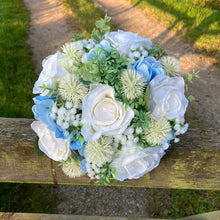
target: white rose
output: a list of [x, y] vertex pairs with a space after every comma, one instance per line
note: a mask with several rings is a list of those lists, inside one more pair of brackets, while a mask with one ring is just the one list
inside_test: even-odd
[[164, 117], [169, 120], [175, 119], [179, 118], [179, 119], [183, 118], [188, 104], [188, 101], [184, 95], [184, 79], [181, 77], [173, 77], [171, 78], [167, 76], [160, 74], [155, 77], [149, 84], [150, 91], [149, 102], [148, 100], [149, 108], [151, 113], [151, 117], [156, 120], [158, 120], [163, 117]]
[[93, 141], [98, 139], [102, 134], [107, 136], [119, 134], [123, 133], [130, 123], [130, 122], [134, 116], [133, 110], [128, 107], [126, 111], [121, 102], [116, 101], [114, 97], [114, 89], [108, 85], [98, 84], [91, 84], [89, 93], [83, 98], [82, 107], [82, 121], [84, 125], [82, 128], [81, 132], [84, 137], [86, 141]]
[[137, 179], [149, 172], [153, 169], [159, 165], [160, 160], [165, 153], [163, 149], [163, 147], [159, 146], [147, 148], [144, 149], [140, 147], [136, 146], [129, 147], [127, 146], [123, 146], [121, 150], [117, 152], [111, 165], [112, 167], [116, 168], [116, 172], [115, 179], [118, 180], [123, 181], [126, 179]]
[[[43, 92], [43, 89], [39, 87], [42, 86], [44, 83], [48, 88], [52, 88], [54, 80], [65, 76], [65, 75], [69, 74], [64, 68], [58, 65], [60, 59], [62, 59], [63, 55], [62, 53], [58, 51], [58, 52], [45, 58], [42, 63], [43, 69], [39, 76], [38, 80], [36, 81], [34, 86], [33, 91], [34, 94], [38, 94]], [[41, 95], [46, 95], [48, 91], [46, 91]]]
[[70, 143], [69, 139], [65, 139], [57, 138], [55, 136], [55, 132], [53, 132], [47, 129], [47, 126], [39, 121], [35, 121], [31, 124], [31, 128], [36, 132], [39, 137], [39, 142], [38, 142], [40, 150], [44, 152], [48, 157], [56, 161], [62, 161], [62, 160], [66, 161], [70, 155]]
[[119, 30], [117, 31], [119, 32], [110, 32], [105, 35], [105, 39], [109, 39], [114, 47], [118, 47], [118, 49], [119, 51], [128, 55], [131, 49], [136, 48], [142, 47], [146, 47], [147, 49], [151, 49], [152, 47], [152, 43], [149, 39], [141, 37], [136, 33], [126, 32]]

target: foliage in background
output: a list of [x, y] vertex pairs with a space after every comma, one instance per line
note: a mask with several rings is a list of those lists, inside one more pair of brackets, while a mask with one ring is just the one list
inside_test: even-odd
[[209, 55], [216, 58], [219, 63], [220, 61], [220, 1], [216, 0], [156, 0], [128, 0], [143, 9], [147, 13], [152, 15], [156, 18], [169, 29], [174, 31], [188, 39], [193, 43], [196, 50], [200, 52], [204, 52]]
[[[74, 16], [74, 24], [77, 26], [78, 32], [82, 34], [84, 31], [85, 33], [85, 37], [88, 38], [90, 37], [90, 33], [92, 33], [92, 31], [95, 25], [96, 21], [102, 19], [100, 18], [104, 18], [105, 14], [98, 6], [94, 4], [92, 0], [58, 0], [62, 2], [65, 7], [71, 10]], [[110, 25], [111, 29], [112, 30], [116, 29], [116, 26], [111, 23], [110, 21]]]
[[175, 218], [180, 218], [192, 215], [200, 214], [220, 210], [220, 191], [195, 190], [190, 190], [168, 189], [150, 189], [149, 202], [149, 207], [148, 209], [150, 216], [160, 218], [166, 218], [170, 219], [172, 218], [177, 219]]
[[15, 212], [44, 213], [55, 213], [57, 212], [56, 207], [56, 195], [53, 191], [53, 188], [49, 185], [42, 185], [36, 184], [38, 185], [26, 184], [4, 183], [0, 183], [0, 212]]
[[16, 117], [33, 118], [31, 108], [33, 104], [32, 99], [32, 91], [34, 82], [36, 78], [31, 60], [31, 53], [30, 49], [26, 43], [28, 35], [29, 21], [29, 14], [24, 5], [23, 1], [19, 0], [1, 0], [0, 7], [0, 101], [0, 117]]

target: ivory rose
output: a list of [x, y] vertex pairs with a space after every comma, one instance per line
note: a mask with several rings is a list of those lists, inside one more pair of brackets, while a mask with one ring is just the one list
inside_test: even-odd
[[111, 135], [122, 134], [125, 130], [134, 116], [133, 110], [128, 107], [126, 111], [125, 107], [124, 107], [121, 102], [115, 100], [114, 95], [114, 89], [108, 85], [98, 84], [90, 84], [90, 89], [88, 94], [83, 98], [82, 105], [82, 121], [84, 125], [82, 128], [81, 132], [84, 137], [85, 141], [93, 141], [99, 139], [101, 135], [109, 136]]
[[160, 74], [155, 77], [149, 84], [150, 92], [149, 103], [148, 101], [150, 111], [151, 113], [151, 117], [156, 120], [158, 120], [164, 117], [169, 120], [175, 119], [179, 119], [183, 118], [188, 104], [188, 100], [186, 98], [184, 94], [184, 79], [181, 77], [173, 77], [171, 78], [167, 76]]
[[165, 153], [162, 146], [151, 147], [143, 149], [143, 148], [136, 146], [123, 146], [121, 150], [119, 150], [117, 154], [115, 156], [111, 165], [112, 167], [116, 168], [116, 172], [115, 179], [118, 180], [122, 181], [126, 179], [137, 179], [149, 172], [153, 169], [159, 165], [160, 160]]
[[62, 160], [66, 161], [70, 155], [70, 140], [68, 139], [56, 138], [55, 136], [55, 132], [48, 130], [46, 125], [39, 121], [34, 121], [31, 125], [31, 127], [37, 134], [39, 138], [39, 142], [38, 143], [40, 150], [44, 152], [48, 157], [56, 161], [62, 161]]
[[62, 53], [58, 51], [58, 52], [45, 58], [42, 63], [43, 69], [39, 76], [38, 80], [36, 81], [34, 86], [33, 91], [34, 94], [38, 94], [43, 93], [40, 95], [46, 95], [48, 92], [48, 90], [47, 90], [43, 92], [43, 88], [40, 87], [44, 84], [46, 87], [51, 88], [53, 87], [53, 83], [59, 78], [61, 78], [69, 74], [64, 68], [58, 65], [59, 62], [58, 62], [63, 56], [63, 54]]

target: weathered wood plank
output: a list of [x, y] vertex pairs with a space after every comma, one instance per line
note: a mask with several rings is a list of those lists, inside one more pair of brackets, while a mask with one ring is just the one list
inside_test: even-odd
[[[163, 157], [159, 166], [151, 172], [138, 180], [128, 180], [124, 182], [116, 182], [115, 185], [120, 186], [166, 188], [197, 189], [205, 189], [220, 190], [220, 138], [219, 131], [211, 128], [201, 129], [201, 125], [195, 123], [190, 126], [189, 132], [182, 137], [182, 141], [169, 149], [164, 157]], [[49, 183], [87, 185], [94, 185], [86, 175], [79, 178], [71, 179], [63, 174], [57, 162], [52, 161], [45, 156], [39, 157], [34, 154], [34, 140], [36, 135], [30, 128], [30, 123], [34, 120], [26, 119], [12, 119], [0, 118], [0, 182], [16, 182]]]
[[131, 219], [140, 220], [161, 220], [163, 219], [147, 218], [141, 218], [115, 217], [94, 216], [87, 216], [77, 215], [73, 215], [49, 214], [45, 214], [35, 213], [37, 214], [31, 213], [4, 213], [0, 212], [0, 219], [3, 220], [133, 220]]
[[[37, 220], [41, 219], [44, 220], [161, 220], [163, 219], [153, 218], [140, 218], [134, 217], [136, 218], [126, 217], [112, 217], [96, 216], [92, 216], [72, 215], [50, 214], [30, 213], [6, 213], [0, 212], [0, 219], [5, 220]], [[180, 220], [200, 220], [204, 219], [211, 220], [219, 220], [220, 215], [220, 211], [213, 211], [215, 212], [211, 212], [193, 216], [191, 216], [179, 219]]]

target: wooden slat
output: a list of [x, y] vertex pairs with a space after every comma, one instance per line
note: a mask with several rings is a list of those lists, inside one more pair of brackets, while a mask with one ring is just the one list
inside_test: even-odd
[[[202, 130], [202, 125], [194, 121], [194, 124], [190, 126], [189, 132], [182, 136], [180, 143], [171, 146], [164, 157], [163, 157], [159, 166], [151, 172], [138, 180], [129, 180], [122, 182], [115, 182], [116, 186], [146, 187], [159, 188], [201, 189], [220, 190], [220, 136], [217, 130], [209, 128]], [[17, 182], [40, 183], [77, 184], [75, 185], [94, 185], [86, 175], [79, 178], [71, 179], [64, 175], [57, 163], [44, 156], [40, 157], [36, 156], [34, 152], [34, 140], [36, 135], [30, 128], [30, 123], [34, 120], [28, 119], [14, 119], [0, 118], [0, 182]]]
[[[6, 213], [0, 212], [0, 219], [3, 220], [40, 220], [38, 219], [45, 220], [162, 220], [164, 219], [152, 218], [140, 218], [134, 217], [136, 218], [128, 217], [112, 217], [96, 216], [92, 216], [72, 215], [50, 214], [30, 213]], [[220, 215], [220, 211], [215, 211], [213, 212], [208, 213], [192, 216], [191, 216], [179, 219], [180, 220], [219, 220]]]

